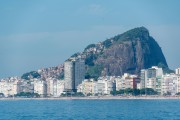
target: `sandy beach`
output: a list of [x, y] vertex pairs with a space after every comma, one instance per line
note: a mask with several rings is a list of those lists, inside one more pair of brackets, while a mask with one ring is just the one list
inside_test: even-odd
[[50, 98], [0, 98], [0, 100], [118, 100], [133, 99], [131, 100], [136, 99], [144, 99], [151, 100], [170, 99], [180, 99], [179, 95], [178, 97], [176, 96], [167, 96], [169, 97], [165, 96], [98, 96], [100, 97], [96, 96], [92, 96], [90, 97], [66, 97]]

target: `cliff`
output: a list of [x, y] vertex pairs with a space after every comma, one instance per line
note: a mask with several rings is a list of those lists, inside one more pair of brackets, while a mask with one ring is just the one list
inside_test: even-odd
[[[72, 56], [70, 57], [80, 57], [85, 59], [86, 69], [86, 78], [93, 78], [97, 79], [100, 76], [104, 76], [108, 75], [113, 76], [120, 76], [125, 73], [138, 74], [139, 74], [141, 69], [145, 69], [149, 68], [153, 66], [159, 66], [163, 68], [165, 72], [171, 72], [168, 67], [166, 60], [160, 47], [156, 41], [155, 42], [154, 38], [149, 35], [149, 31], [144, 27], [138, 27], [121, 34], [118, 35], [99, 43], [95, 44], [88, 45], [84, 50], [84, 51], [80, 53], [76, 53]], [[42, 78], [47, 79], [45, 78], [51, 77], [61, 79], [63, 79], [64, 75], [63, 65], [59, 65], [61, 66], [59, 67], [46, 68], [38, 71]], [[24, 77], [29, 76], [29, 72], [26, 76]]]
[[124, 33], [111, 38], [97, 44], [92, 44], [86, 47], [84, 51], [78, 55], [86, 57], [85, 58], [87, 67], [87, 72], [86, 77], [97, 77], [100, 75], [105, 75], [118, 76], [123, 74], [124, 73], [139, 74], [140, 70], [143, 69], [149, 68], [153, 66], [160, 66], [164, 68], [168, 68], [168, 66], [166, 60], [160, 47], [156, 41], [149, 35], [149, 31], [145, 28], [143, 27], [139, 27], [128, 31]]

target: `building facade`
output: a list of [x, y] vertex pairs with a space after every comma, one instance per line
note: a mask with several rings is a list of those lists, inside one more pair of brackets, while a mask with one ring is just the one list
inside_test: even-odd
[[34, 93], [38, 93], [41, 97], [43, 97], [47, 96], [47, 82], [43, 80], [35, 80], [34, 83]]
[[158, 68], [157, 66], [153, 66], [152, 68], [147, 69], [143, 69], [142, 68], [140, 77], [141, 79], [141, 89], [144, 88], [151, 88], [155, 90], [156, 89], [156, 85], [157, 85], [158, 89], [159, 91], [160, 87], [158, 87], [158, 86], [162, 86], [160, 85], [161, 83], [160, 81], [163, 76], [163, 72], [162, 68]]
[[50, 97], [60, 97], [61, 93], [62, 94], [64, 90], [64, 80], [50, 79], [49, 82], [49, 91]]
[[77, 92], [82, 92], [85, 96], [90, 95], [94, 95], [94, 90], [95, 92], [94, 87], [96, 82], [92, 79], [88, 80], [84, 80], [81, 84], [78, 85]]
[[117, 77], [116, 80], [116, 90], [118, 91], [119, 90], [123, 90], [129, 88], [133, 89], [137, 89], [138, 88], [138, 84], [140, 84], [140, 77], [139, 79], [137, 75], [131, 75], [127, 73], [126, 73], [121, 77]]
[[76, 92], [77, 90], [77, 86], [84, 80], [85, 76], [85, 64], [84, 60], [80, 59], [71, 59], [67, 60], [64, 64], [64, 73], [65, 77], [64, 75], [65, 83], [65, 91], [71, 91]]
[[21, 91], [21, 87], [22, 81], [21, 81], [17, 79], [12, 78], [8, 80], [1, 80], [0, 83], [0, 93], [3, 93], [5, 97], [14, 96], [16, 94], [20, 93]]
[[176, 74], [179, 75], [180, 75], [180, 68], [177, 68], [175, 71]]

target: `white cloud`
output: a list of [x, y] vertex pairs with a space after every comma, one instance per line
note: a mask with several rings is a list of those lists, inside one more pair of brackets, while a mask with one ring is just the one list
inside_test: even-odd
[[91, 4], [93, 5], [89, 5], [88, 9], [89, 13], [95, 15], [99, 15], [105, 13], [106, 9], [101, 5], [95, 4]]
[[77, 15], [78, 16], [83, 14], [84, 15], [101, 15], [105, 14], [108, 10], [108, 9], [101, 5], [97, 4], [90, 4], [92, 5], [83, 6], [78, 9], [75, 13], [75, 15]]

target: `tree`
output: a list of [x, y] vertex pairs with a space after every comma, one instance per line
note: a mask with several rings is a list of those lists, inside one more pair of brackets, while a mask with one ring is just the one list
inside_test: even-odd
[[103, 68], [103, 66], [101, 65], [97, 65], [93, 66], [90, 66], [87, 71], [86, 74], [85, 78], [89, 78], [87, 79], [91, 78], [95, 78], [93, 79], [97, 80], [101, 74], [101, 72]]
[[0, 97], [4, 97], [4, 94], [2, 93], [0, 93]]
[[95, 44], [91, 44], [89, 45], [84, 49], [86, 50], [90, 48], [96, 47], [96, 45]]
[[38, 72], [34, 71], [31, 71], [31, 72], [23, 74], [21, 77], [22, 79], [29, 80], [32, 78], [40, 78], [41, 76]]
[[126, 89], [122, 89], [118, 91], [111, 91], [111, 94], [114, 95], [120, 95], [124, 94], [136, 96], [139, 95], [146, 95], [144, 94], [149, 95], [156, 95], [157, 93], [157, 92], [150, 88], [137, 89], [135, 88], [136, 89], [128, 88]]
[[87, 96], [92, 96], [92, 93], [88, 93]]
[[170, 96], [171, 94], [171, 92], [167, 91], [167, 93], [162, 94], [165, 96]]
[[17, 94], [16, 93], [15, 97], [26, 97], [30, 98], [35, 97], [39, 97], [41, 96], [37, 93], [23, 92], [21, 92]]
[[157, 95], [158, 93], [151, 88], [144, 88], [140, 90], [140, 94], [145, 95]]

